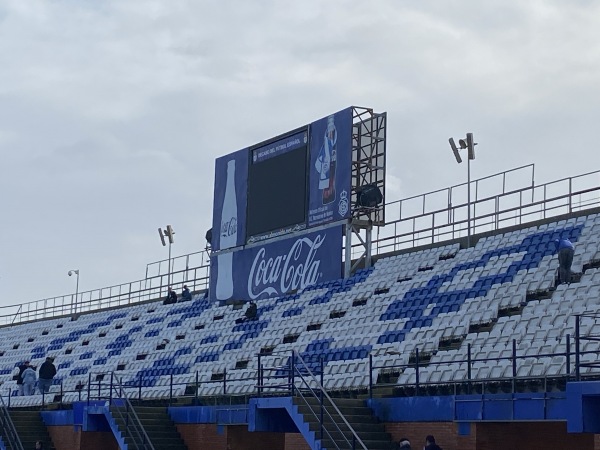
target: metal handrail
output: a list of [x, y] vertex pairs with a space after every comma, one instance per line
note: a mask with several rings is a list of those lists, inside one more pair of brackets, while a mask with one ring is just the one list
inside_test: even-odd
[[[600, 176], [600, 170], [554, 181], [539, 185], [533, 185], [507, 192], [503, 189], [502, 193], [473, 201], [470, 206], [466, 203], [458, 205], [449, 204], [444, 208], [396, 219], [387, 223], [386, 227], [378, 229], [378, 236], [373, 241], [373, 254], [378, 255], [400, 248], [413, 247], [422, 243], [433, 243], [442, 239], [459, 237], [467, 231], [468, 220], [455, 219], [454, 214], [471, 206], [475, 212], [487, 203], [494, 202], [493, 213], [474, 214], [470, 221], [474, 231], [484, 228], [495, 230], [501, 229], [503, 223], [509, 220], [517, 220], [523, 224], [523, 218], [535, 214], [542, 214], [544, 218], [548, 218], [547, 212], [554, 212], [559, 208], [568, 208], [568, 212], [589, 208], [600, 203], [600, 198], [580, 201], [579, 207], [574, 207], [574, 199], [579, 196], [600, 191], [595, 182], [592, 188], [574, 190], [573, 185], [582, 179], [592, 176]], [[204, 263], [204, 251], [174, 257], [172, 261], [185, 260], [186, 268], [166, 274], [160, 271], [161, 261], [150, 263], [147, 268], [159, 265], [159, 275], [132, 282], [79, 293], [77, 298], [72, 294], [6, 306], [0, 306], [0, 324], [13, 324], [18, 322], [70, 315], [74, 299], [83, 312], [98, 310], [108, 307], [130, 305], [128, 304], [159, 298], [166, 286], [165, 280], [170, 276], [181, 276], [181, 282], [177, 281], [177, 286], [184, 283], [193, 284], [193, 290], [208, 288], [209, 272], [210, 268], [208, 262]], [[548, 190], [564, 183], [568, 183], [567, 193], [548, 197]], [[518, 195], [518, 205], [505, 208], [501, 208], [500, 202]], [[528, 165], [479, 179], [482, 180], [499, 176], [504, 176], [508, 173], [532, 166]], [[405, 233], [396, 232], [398, 225], [412, 223], [412, 229]], [[195, 259], [196, 254], [201, 256], [199, 266], [188, 268], [190, 258]], [[386, 208], [411, 199], [427, 196], [431, 193], [387, 203]], [[442, 225], [436, 224], [436, 217], [441, 214], [449, 215]], [[426, 219], [430, 218], [430, 224], [423, 226], [417, 226], [417, 219]], [[435, 193], [450, 190], [461, 185], [431, 192]], [[559, 200], [566, 200], [558, 206], [551, 204]], [[542, 196], [542, 200], [535, 200], [537, 192]], [[532, 201], [523, 202], [524, 198], [530, 196]], [[540, 207], [539, 211], [527, 211], [535, 207]], [[379, 230], [386, 234], [379, 239]], [[503, 217], [514, 212], [515, 217]], [[154, 281], [158, 282], [158, 286], [153, 286]]]
[[[18, 304], [0, 306], [0, 324], [13, 325], [20, 322], [72, 315], [72, 306], [76, 301], [79, 313], [95, 311], [111, 307], [131, 305], [135, 303], [157, 299], [163, 295], [167, 286], [163, 279], [167, 276], [163, 274], [149, 278], [93, 290], [80, 292], [76, 300], [74, 294], [66, 295]], [[194, 292], [208, 287], [208, 276], [203, 273], [208, 271], [208, 266], [200, 266], [172, 273], [171, 277], [183, 276], [188, 272], [196, 273], [201, 270], [201, 276], [196, 275], [190, 279], [173, 282], [173, 287], [177, 289], [188, 283]], [[160, 281], [159, 285], [153, 286], [153, 280]], [[143, 287], [149, 284], [149, 287]]]
[[4, 401], [2, 396], [0, 394], [0, 420], [2, 427], [6, 434], [7, 440], [12, 450], [24, 450], [22, 443], [11, 418], [7, 407]]
[[[314, 391], [312, 387], [306, 381], [300, 371], [297, 372], [304, 383], [313, 396], [319, 400], [321, 406], [348, 444], [352, 444], [348, 440], [331, 415], [324, 406], [320, 396], [325, 397], [333, 407], [335, 411], [340, 417], [351, 433], [356, 442], [365, 450], [367, 450], [367, 448], [354, 429], [336, 405], [332, 399], [327, 393], [325, 389], [321, 383], [306, 364], [299, 352], [293, 349], [292, 358], [297, 357], [303, 365], [303, 367], [308, 373], [312, 379], [317, 384], [319, 391], [319, 397]], [[323, 427], [322, 419], [317, 416], [308, 402], [302, 393], [298, 390], [298, 392], [315, 417], [319, 420], [321, 427]], [[328, 430], [325, 430], [329, 436], [331, 439], [331, 435]], [[332, 439], [338, 449], [335, 439]], [[294, 386], [292, 385], [292, 390], [294, 390]]]
[[[125, 401], [126, 405], [126, 416], [124, 417], [121, 410], [117, 407], [116, 409], [119, 413], [121, 418], [125, 420], [126, 425], [126, 432], [130, 432], [131, 428], [136, 432], [138, 438], [142, 439], [141, 448], [138, 442], [134, 440], [136, 447], [141, 450], [156, 450], [147, 434], [147, 433], [127, 395], [120, 378], [113, 372], [111, 372], [111, 382], [110, 386], [111, 394], [111, 399], [113, 388], [120, 399]], [[117, 383], [113, 382], [114, 379]], [[88, 402], [89, 400], [89, 394], [88, 396]]]

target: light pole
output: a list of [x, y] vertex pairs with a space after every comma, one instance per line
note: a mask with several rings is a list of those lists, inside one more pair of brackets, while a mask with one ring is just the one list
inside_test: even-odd
[[173, 236], [175, 233], [171, 225], [167, 225], [164, 231], [160, 228], [158, 228], [159, 235], [163, 246], [167, 246], [166, 245], [165, 237], [168, 238], [169, 247], [168, 260], [168, 287], [172, 286], [171, 285], [171, 246], [174, 242], [174, 238]]
[[[474, 142], [472, 133], [467, 133], [465, 138], [459, 139], [460, 150], [467, 149], [468, 154], [467, 161], [467, 246], [470, 247], [471, 241], [471, 195], [470, 180], [470, 161], [475, 159], [474, 147], [478, 144]], [[449, 138], [449, 143], [456, 159], [457, 163], [461, 164], [462, 159], [453, 138]]]
[[76, 314], [77, 310], [78, 291], [79, 279], [79, 271], [78, 269], [76, 270], [69, 270], [68, 275], [68, 276], [72, 276], [74, 273], [76, 276], [76, 287], [75, 300], [72, 305], [72, 312]]

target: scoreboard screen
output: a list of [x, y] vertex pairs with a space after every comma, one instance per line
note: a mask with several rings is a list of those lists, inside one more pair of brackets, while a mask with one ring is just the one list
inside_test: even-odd
[[[246, 232], [247, 238], [263, 235], [273, 231], [282, 230], [305, 223], [307, 210], [307, 145], [302, 145], [301, 147], [263, 159], [256, 157], [250, 162], [248, 174], [248, 186]], [[257, 155], [258, 151], [252, 154]]]

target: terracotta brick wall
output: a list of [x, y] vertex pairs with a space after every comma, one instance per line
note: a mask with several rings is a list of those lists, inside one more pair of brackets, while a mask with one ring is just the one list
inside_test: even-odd
[[310, 450], [310, 447], [303, 437], [300, 433], [287, 433], [285, 436], [285, 450]]
[[470, 436], [459, 436], [457, 424], [450, 422], [434, 422], [432, 423], [386, 423], [386, 431], [390, 433], [395, 441], [405, 436], [410, 440], [413, 448], [421, 450], [426, 435], [430, 434], [434, 435], [438, 444], [445, 450], [546, 450], [550, 449], [565, 450], [600, 450], [600, 435], [588, 434], [571, 434], [567, 433], [565, 422], [527, 422], [475, 423], [471, 424]]
[[176, 426], [185, 443], [189, 450], [227, 450], [227, 428], [223, 434], [218, 434], [216, 425], [212, 424], [178, 424]]
[[517, 450], [538, 450], [559, 449], [595, 450], [595, 434], [567, 434], [566, 422], [558, 422], [528, 422], [506, 423], [486, 423], [477, 425], [477, 450], [505, 450], [509, 448]]
[[71, 424], [70, 426], [51, 426], [47, 427], [47, 428], [56, 450], [80, 450], [80, 432], [75, 432], [74, 428]]
[[227, 438], [228, 450], [284, 450], [286, 434], [282, 433], [249, 432], [246, 425], [240, 426], [227, 426]]
[[74, 431], [74, 426], [53, 426], [47, 427], [56, 450], [118, 450], [119, 448], [115, 438], [111, 432], [86, 432]]
[[80, 450], [119, 450], [118, 444], [112, 432], [81, 432], [80, 446]]

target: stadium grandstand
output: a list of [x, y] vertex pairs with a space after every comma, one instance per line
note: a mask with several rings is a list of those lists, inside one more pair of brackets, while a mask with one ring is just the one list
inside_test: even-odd
[[[370, 244], [371, 260], [360, 256], [362, 245], [354, 245], [350, 274], [258, 300], [256, 319], [241, 321], [247, 302], [240, 300], [215, 301], [210, 295], [210, 261], [204, 251], [149, 265], [145, 279], [92, 291], [2, 308], [0, 336], [1, 449], [31, 449], [39, 439], [50, 449], [284, 449], [393, 449], [402, 436], [420, 448], [429, 434], [446, 450], [476, 450], [558, 448], [600, 450], [600, 171], [537, 185], [532, 181], [508, 190], [506, 181], [516, 173], [531, 173], [532, 165], [471, 182], [477, 187], [491, 180], [500, 181], [494, 194], [477, 194], [471, 202], [449, 201], [440, 207], [431, 199], [451, 198], [457, 187], [385, 204], [386, 224]], [[58, 369], [48, 393], [20, 396], [13, 369], [28, 361], [37, 368], [50, 355]], [[568, 237], [575, 246], [572, 283], [558, 284], [556, 239]], [[193, 292], [192, 301], [164, 304], [168, 283], [179, 292], [185, 283]], [[408, 212], [410, 203], [420, 205], [416, 213]]]

